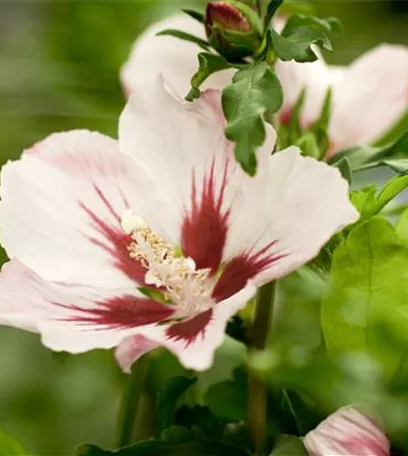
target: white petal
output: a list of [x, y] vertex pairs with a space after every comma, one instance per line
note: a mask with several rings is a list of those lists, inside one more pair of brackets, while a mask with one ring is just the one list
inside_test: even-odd
[[131, 373], [131, 367], [136, 360], [146, 353], [158, 347], [158, 343], [152, 341], [145, 337], [141, 335], [135, 335], [127, 338], [120, 343], [115, 352], [115, 357], [118, 363], [122, 370], [126, 373]]
[[355, 61], [348, 69], [340, 82], [336, 85], [333, 100], [333, 108], [329, 131], [330, 140], [333, 144], [333, 149], [337, 150], [360, 144], [370, 143], [381, 136], [391, 127], [395, 124], [408, 108], [408, 46], [382, 45], [368, 52]]
[[[233, 144], [225, 139], [224, 128], [225, 121], [221, 107], [219, 91], [207, 91], [199, 100], [189, 103], [173, 97], [159, 79], [151, 91], [148, 86], [143, 93], [133, 95], [120, 119], [119, 140], [122, 151], [130, 153], [137, 161], [140, 169], [144, 169], [147, 175], [153, 176], [158, 188], [154, 194], [167, 195], [167, 203], [160, 208], [160, 216], [156, 221], [150, 220], [157, 232], [169, 235], [172, 242], [182, 246], [185, 255], [191, 257], [196, 263], [198, 268], [215, 266], [201, 261], [202, 256], [218, 253], [222, 257], [223, 244], [222, 239], [229, 227], [229, 219], [240, 217], [251, 221], [257, 212], [257, 200], [266, 191], [269, 157], [275, 143], [275, 131], [266, 124], [267, 137], [265, 143], [257, 152], [259, 172], [253, 179], [243, 172], [233, 155]], [[185, 221], [191, 217], [191, 224]]]
[[276, 153], [270, 158], [270, 166], [269, 187], [264, 195], [259, 195], [256, 218], [252, 225], [257, 228], [247, 234], [247, 238], [242, 238], [241, 256], [237, 258], [246, 269], [256, 274], [254, 281], [260, 285], [288, 274], [316, 256], [323, 245], [339, 230], [358, 219], [359, 214], [349, 200], [347, 183], [341, 176], [338, 170], [314, 159], [301, 156], [298, 148], [292, 147], [286, 150]]
[[314, 456], [348, 456], [352, 455], [367, 456], [388, 456], [390, 451], [390, 445], [388, 439], [380, 428], [370, 419], [352, 407], [344, 407], [331, 415], [314, 430], [308, 433], [303, 440], [309, 455]]
[[[142, 334], [174, 353], [178, 358], [181, 364], [188, 369], [193, 369], [199, 371], [203, 371], [207, 369], [212, 365], [215, 351], [223, 342], [225, 335], [225, 329], [229, 319], [237, 312], [244, 307], [247, 303], [256, 293], [256, 288], [250, 281], [240, 292], [214, 306], [209, 319], [202, 314], [189, 321], [182, 323], [183, 329], [177, 325], [167, 326], [159, 326], [151, 327], [146, 330], [142, 330]], [[192, 331], [188, 328], [193, 320]]]
[[15, 257], [46, 279], [114, 288], [131, 284], [138, 277], [136, 263], [127, 257], [127, 238], [120, 224], [120, 217], [128, 206], [135, 210], [141, 207], [140, 188], [146, 187], [139, 180], [135, 164], [131, 158], [119, 152], [117, 142], [100, 134], [86, 131], [73, 131], [52, 135], [25, 152], [20, 160], [10, 162], [3, 167], [1, 175], [1, 191], [0, 218], [2, 243], [10, 258]]
[[44, 346], [57, 351], [66, 351], [72, 353], [79, 353], [98, 348], [108, 349], [117, 345], [128, 336], [136, 334], [141, 326], [151, 324], [169, 316], [167, 309], [157, 303], [153, 303], [137, 293], [133, 287], [113, 290], [75, 285], [65, 285], [45, 281], [18, 261], [14, 260], [3, 266], [0, 276], [0, 324], [41, 333]]
[[[168, 19], [163, 20], [152, 25], [138, 38], [134, 44], [130, 57], [121, 70], [121, 78], [125, 93], [129, 95], [135, 91], [143, 91], [146, 84], [151, 84], [151, 80], [161, 74], [170, 82], [180, 96], [184, 97], [190, 89], [190, 82], [191, 78], [198, 68], [197, 54], [203, 50], [197, 45], [171, 36], [156, 36], [157, 33], [166, 29], [177, 29], [194, 35], [205, 40], [204, 26], [185, 14], [180, 14]], [[221, 88], [230, 83], [234, 70], [225, 70], [212, 75], [203, 85], [203, 89], [210, 88]]]

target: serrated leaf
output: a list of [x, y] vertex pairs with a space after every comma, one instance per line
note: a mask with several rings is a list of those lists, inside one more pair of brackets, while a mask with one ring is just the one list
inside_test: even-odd
[[347, 157], [344, 157], [333, 166], [337, 167], [342, 175], [348, 182], [350, 185], [352, 182], [353, 176], [353, 172], [351, 164]]
[[339, 30], [338, 22], [335, 22], [333, 18], [323, 19], [298, 14], [290, 17], [280, 35], [275, 30], [271, 30], [271, 40], [273, 48], [276, 54], [281, 60], [286, 61], [294, 60], [300, 62], [310, 62], [316, 60], [317, 57], [311, 46], [315, 44], [328, 50], [332, 50], [331, 42], [328, 35], [333, 32]]
[[256, 149], [263, 144], [265, 137], [265, 126], [262, 118], [265, 112], [274, 113], [281, 107], [283, 99], [282, 90], [279, 80], [273, 70], [264, 62], [255, 62], [246, 68], [240, 70], [233, 76], [232, 84], [223, 89], [222, 100], [223, 108], [227, 121], [225, 133], [228, 139], [235, 142], [235, 157], [245, 171], [250, 175], [254, 175], [256, 171]]
[[209, 43], [204, 40], [189, 33], [182, 31], [174, 29], [166, 29], [156, 34], [156, 36], [170, 36], [197, 44], [200, 47], [207, 51], [211, 48], [210, 47]]
[[22, 445], [10, 435], [4, 431], [0, 429], [0, 456], [27, 456], [30, 454], [21, 446]]
[[194, 19], [203, 24], [204, 24], [205, 20], [205, 15], [202, 13], [198, 11], [190, 9], [183, 9], [182, 11]]
[[182, 394], [186, 392], [188, 388], [194, 384], [198, 378], [194, 377], [176, 376], [178, 377], [171, 378], [165, 386], [158, 398], [158, 431], [161, 432], [174, 424], [174, 420], [177, 403]]
[[267, 9], [264, 22], [264, 26], [265, 30], [268, 28], [274, 15], [282, 4], [284, 0], [270, 0]]
[[377, 329], [379, 325], [384, 325], [388, 331], [406, 339], [408, 332], [408, 289], [406, 285], [408, 266], [408, 248], [399, 237], [390, 223], [380, 218], [373, 219], [354, 228], [348, 237], [346, 243], [335, 250], [329, 281], [330, 285], [322, 303], [322, 325], [327, 349], [330, 354], [336, 356], [352, 351], [365, 352], [382, 365], [385, 373], [392, 374], [398, 366], [400, 354], [392, 347], [387, 346], [382, 335]]
[[199, 53], [198, 56], [199, 68], [193, 76], [191, 80], [191, 89], [185, 98], [187, 101], [191, 101], [200, 96], [200, 87], [210, 75], [216, 72], [220, 71], [224, 69], [231, 68], [231, 66], [222, 56], [208, 53]]
[[308, 454], [300, 438], [295, 436], [287, 435], [283, 435], [278, 441], [270, 456], [307, 456]]
[[311, 48], [311, 45], [321, 38], [321, 34], [310, 29], [303, 28], [294, 33], [288, 38], [281, 35], [274, 30], [271, 30], [271, 40], [273, 48], [278, 58], [283, 61], [287, 61], [294, 60], [298, 62], [312, 62], [317, 60], [317, 56]]

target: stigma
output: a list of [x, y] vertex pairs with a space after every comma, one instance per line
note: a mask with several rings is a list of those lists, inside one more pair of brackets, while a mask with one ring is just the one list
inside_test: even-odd
[[189, 318], [213, 307], [214, 302], [211, 296], [215, 283], [210, 273], [210, 269], [197, 269], [194, 259], [182, 256], [178, 247], [168, 243], [160, 236], [154, 232], [143, 218], [128, 209], [121, 218], [122, 229], [133, 239], [128, 246], [129, 257], [140, 263], [146, 270], [145, 279], [146, 284], [160, 290], [163, 294], [166, 302], [176, 307], [174, 318], [183, 319]]

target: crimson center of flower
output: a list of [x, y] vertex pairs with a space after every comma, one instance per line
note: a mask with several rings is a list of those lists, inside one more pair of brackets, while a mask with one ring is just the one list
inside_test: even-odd
[[179, 248], [168, 243], [164, 239], [153, 232], [144, 219], [129, 209], [123, 215], [121, 221], [123, 230], [132, 237], [132, 241], [128, 247], [130, 257], [136, 261], [140, 262], [146, 270], [145, 283], [154, 287], [162, 292], [166, 301], [177, 308], [173, 318], [189, 318], [209, 309], [215, 304], [211, 296], [215, 284], [214, 279], [210, 277], [210, 269], [197, 269], [194, 259], [182, 256]]

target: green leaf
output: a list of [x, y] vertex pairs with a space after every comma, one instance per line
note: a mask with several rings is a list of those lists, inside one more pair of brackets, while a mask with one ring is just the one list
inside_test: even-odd
[[192, 385], [197, 381], [197, 377], [176, 376], [178, 377], [171, 378], [165, 386], [164, 391], [159, 395], [158, 402], [158, 428], [159, 432], [170, 427], [174, 424], [174, 419], [177, 402], [182, 395]]
[[204, 40], [189, 33], [174, 29], [166, 29], [156, 34], [156, 36], [172, 36], [176, 38], [191, 42], [196, 44], [200, 47], [207, 51], [208, 51], [210, 47], [208, 42]]
[[402, 213], [400, 218], [396, 226], [396, 232], [401, 239], [406, 243], [408, 244], [408, 209]]
[[235, 150], [235, 157], [245, 171], [250, 175], [254, 175], [256, 171], [256, 158], [255, 153], [257, 148], [262, 145], [265, 139], [265, 127], [262, 116], [267, 112], [274, 113], [281, 107], [283, 99], [281, 85], [276, 75], [266, 62], [255, 62], [246, 68], [238, 71], [234, 76], [231, 84], [223, 90], [222, 99], [223, 109], [227, 120], [226, 133], [227, 138], [236, 143]]
[[233, 379], [221, 382], [210, 387], [205, 396], [205, 401], [211, 410], [217, 417], [231, 421], [245, 421], [247, 417], [248, 391], [247, 383], [247, 377], [242, 368], [237, 368], [234, 372]]
[[333, 166], [337, 167], [339, 169], [342, 175], [348, 182], [350, 185], [352, 182], [353, 176], [353, 172], [351, 164], [348, 158], [344, 157]]
[[317, 57], [311, 46], [315, 44], [328, 50], [332, 50], [332, 46], [328, 34], [340, 30], [339, 22], [332, 18], [322, 19], [298, 14], [290, 17], [280, 35], [275, 30], [271, 30], [270, 35], [273, 48], [277, 56], [284, 61], [294, 60], [300, 62], [310, 62], [316, 60]]
[[284, 0], [270, 0], [269, 5], [268, 3], [267, 11], [265, 16], [264, 25], [265, 31], [269, 26], [270, 24], [272, 19], [276, 12], [282, 4]]
[[205, 18], [204, 14], [198, 11], [190, 9], [182, 9], [182, 11], [194, 19], [203, 24], [204, 24], [205, 20]]
[[30, 455], [16, 440], [3, 430], [0, 430], [0, 456], [19, 456]]
[[384, 209], [384, 207], [398, 195], [408, 187], [408, 178], [407, 174], [402, 176], [396, 176], [386, 183], [385, 185], [378, 195], [376, 195], [377, 187], [375, 186], [368, 186], [359, 191], [353, 192], [351, 194], [351, 200], [361, 215], [358, 223], [361, 223], [371, 218]]
[[191, 101], [200, 96], [200, 92], [199, 88], [210, 75], [216, 72], [227, 68], [231, 68], [231, 65], [221, 56], [213, 54], [207, 53], [198, 53], [199, 68], [193, 76], [191, 80], [191, 89], [185, 98], [187, 101]]
[[400, 355], [394, 346], [390, 349], [378, 329], [383, 324], [387, 330], [407, 339], [408, 329], [408, 288], [406, 284], [408, 275], [408, 246], [402, 242], [390, 223], [383, 219], [376, 218], [354, 228], [348, 237], [346, 243], [335, 250], [329, 281], [330, 285], [322, 303], [322, 325], [327, 349], [330, 354], [336, 356], [351, 351], [365, 352], [381, 363], [385, 372], [389, 374], [394, 372], [398, 365]]
[[196, 438], [191, 437], [189, 440], [177, 443], [171, 443], [155, 440], [144, 441], [113, 451], [105, 451], [93, 445], [83, 445], [77, 451], [77, 456], [249, 456], [246, 452], [234, 446], [221, 442], [213, 440]]
[[281, 35], [274, 30], [271, 30], [271, 40], [273, 48], [278, 58], [283, 61], [287, 61], [294, 60], [298, 62], [312, 62], [317, 60], [317, 56], [311, 48], [311, 44], [315, 43], [318, 40], [323, 36], [318, 32], [304, 28], [292, 34], [290, 38], [287, 38]]
[[184, 405], [178, 409], [176, 413], [176, 420], [177, 424], [189, 429], [196, 428], [200, 429], [204, 435], [210, 438], [219, 438], [223, 429], [223, 427], [217, 417], [213, 414], [208, 406], [197, 405], [193, 406]]
[[343, 157], [347, 156], [351, 162], [355, 171], [359, 171], [380, 166], [390, 166], [385, 161], [390, 157], [400, 156], [401, 159], [408, 156], [408, 131], [407, 131], [395, 140], [383, 146], [379, 147], [368, 146], [356, 147], [351, 148], [337, 152], [335, 155], [328, 160], [328, 164], [334, 164]]
[[292, 14], [297, 14], [312, 15], [316, 13], [316, 8], [313, 2], [305, 0], [285, 0], [281, 8], [281, 12], [288, 16]]
[[287, 435], [283, 435], [278, 441], [270, 456], [307, 456], [308, 454], [300, 438], [295, 436]]

